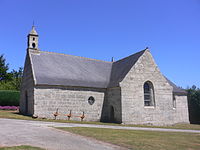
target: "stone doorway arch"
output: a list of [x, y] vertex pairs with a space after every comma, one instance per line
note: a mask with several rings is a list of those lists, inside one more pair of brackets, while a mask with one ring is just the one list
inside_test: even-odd
[[115, 122], [115, 111], [113, 106], [111, 104], [110, 109], [110, 122]]
[[26, 89], [25, 94], [25, 114], [28, 114], [28, 93]]

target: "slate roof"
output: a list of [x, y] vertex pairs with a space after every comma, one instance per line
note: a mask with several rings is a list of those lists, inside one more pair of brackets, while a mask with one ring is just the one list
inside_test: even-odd
[[60, 54], [56, 53], [52, 53], [40, 51], [39, 54], [31, 53], [30, 54], [31, 58], [36, 81], [36, 84], [49, 85], [61, 85], [85, 87], [105, 88], [108, 86], [111, 72], [112, 64], [111, 62], [107, 62], [94, 60], [76, 56]]
[[171, 81], [167, 78], [165, 77], [169, 84], [173, 87], [173, 91], [175, 94], [186, 95], [187, 95], [187, 91], [178, 87]]
[[110, 82], [108, 86], [108, 87], [112, 87], [119, 86], [119, 83], [123, 80], [126, 75], [134, 65], [136, 63], [140, 56], [142, 56], [145, 51], [145, 50], [139, 52], [122, 59], [118, 61], [114, 62], [113, 61], [112, 69], [111, 73]]
[[[103, 88], [114, 87], [119, 86], [119, 84], [124, 78], [129, 71], [143, 54], [145, 50], [139, 52], [122, 59], [115, 62], [109, 62], [97, 60], [76, 56], [62, 54], [42, 51], [37, 52], [39, 53], [30, 52], [30, 56], [32, 63], [33, 70], [35, 78], [35, 84], [40, 85], [56, 85], [73, 86], [84, 87]], [[170, 85], [172, 86], [175, 93], [185, 93], [185, 91], [177, 87], [176, 85], [166, 78]]]

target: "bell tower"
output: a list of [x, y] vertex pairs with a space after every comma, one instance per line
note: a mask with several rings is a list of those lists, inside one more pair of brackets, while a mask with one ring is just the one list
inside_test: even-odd
[[35, 27], [33, 24], [32, 29], [28, 35], [28, 49], [36, 50], [40, 50], [38, 48], [38, 37], [39, 37], [35, 29]]

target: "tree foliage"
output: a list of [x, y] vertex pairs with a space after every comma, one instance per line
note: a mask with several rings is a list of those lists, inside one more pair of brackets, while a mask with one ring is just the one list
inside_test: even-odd
[[18, 70], [14, 70], [14, 68], [11, 73], [12, 77], [12, 82], [13, 88], [14, 86], [16, 90], [20, 90], [21, 82], [22, 81], [23, 69], [21, 66]]
[[189, 118], [191, 123], [195, 123], [200, 124], [200, 89], [198, 88], [197, 88], [194, 84], [191, 88], [187, 89], [188, 93], [188, 98], [189, 114]]
[[1, 55], [0, 56], [0, 83], [1, 81], [5, 81], [5, 82], [10, 79], [11, 75], [10, 77], [10, 73], [9, 75], [7, 72], [9, 68], [8, 66], [10, 65], [6, 63], [6, 59], [5, 59], [3, 54]]
[[0, 56], [0, 90], [19, 90], [20, 88], [22, 78], [23, 70], [21, 67], [17, 70], [14, 70], [14, 69], [10, 72], [8, 72], [9, 68], [9, 64], [7, 62], [6, 64], [6, 59], [5, 59], [3, 54], [1, 55]]

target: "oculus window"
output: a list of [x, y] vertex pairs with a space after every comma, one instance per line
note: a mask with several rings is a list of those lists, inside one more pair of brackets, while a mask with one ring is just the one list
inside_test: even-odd
[[93, 105], [95, 101], [94, 97], [90, 96], [88, 99], [88, 103], [91, 105]]

